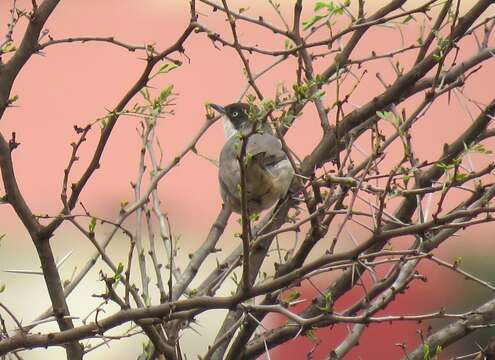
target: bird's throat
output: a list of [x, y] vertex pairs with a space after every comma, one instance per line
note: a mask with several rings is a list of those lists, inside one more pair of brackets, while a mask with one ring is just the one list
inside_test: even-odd
[[237, 129], [235, 128], [230, 120], [224, 116], [223, 120], [224, 134], [224, 135], [226, 139], [229, 139], [237, 133]]

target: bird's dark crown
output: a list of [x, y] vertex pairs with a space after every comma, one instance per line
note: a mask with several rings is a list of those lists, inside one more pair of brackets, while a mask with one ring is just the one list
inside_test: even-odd
[[[233, 135], [232, 131], [243, 133], [248, 133], [252, 132], [254, 123], [256, 123], [256, 131], [263, 132], [267, 131], [271, 134], [272, 132], [268, 124], [258, 121], [257, 116], [259, 116], [259, 111], [256, 105], [238, 102], [223, 106], [212, 103], [209, 104], [210, 107], [219, 113], [225, 116], [228, 120], [224, 125], [225, 133], [227, 138]], [[228, 122], [231, 126], [225, 126]]]
[[245, 123], [249, 118], [248, 116], [250, 108], [250, 105], [246, 103], [233, 103], [224, 107], [225, 110], [225, 114], [229, 119], [235, 128], [239, 129], [243, 123]]

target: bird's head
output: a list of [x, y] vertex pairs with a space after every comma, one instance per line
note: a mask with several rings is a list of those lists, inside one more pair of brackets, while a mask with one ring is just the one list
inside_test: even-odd
[[234, 103], [224, 106], [219, 105], [210, 103], [209, 106], [220, 114], [224, 116], [224, 130], [226, 138], [229, 138], [235, 134], [239, 132], [243, 133], [249, 131], [251, 122], [249, 121], [249, 117], [250, 105], [246, 103], [241, 103], [237, 102], [239, 103]]

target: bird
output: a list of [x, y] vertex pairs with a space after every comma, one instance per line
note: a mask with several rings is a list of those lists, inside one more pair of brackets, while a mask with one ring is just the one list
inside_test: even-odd
[[282, 147], [280, 139], [273, 135], [272, 129], [268, 124], [257, 122], [255, 126], [249, 116], [251, 105], [238, 102], [223, 106], [211, 104], [208, 105], [224, 117], [224, 132], [227, 140], [221, 151], [219, 159], [219, 178], [220, 192], [223, 202], [230, 207], [232, 211], [242, 214], [240, 185], [241, 181], [241, 171], [239, 161], [240, 150], [242, 145], [242, 137], [247, 136], [246, 155], [250, 160], [246, 162], [245, 173], [245, 194], [247, 202], [247, 209], [248, 215], [256, 214], [271, 207], [278, 201], [286, 196], [294, 175], [294, 169]]

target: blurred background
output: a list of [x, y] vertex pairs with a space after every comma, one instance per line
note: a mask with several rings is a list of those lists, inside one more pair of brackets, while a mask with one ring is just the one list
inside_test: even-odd
[[[64, 169], [70, 157], [70, 143], [78, 139], [72, 126], [84, 126], [110, 111], [137, 79], [144, 66], [143, 54], [103, 43], [75, 43], [51, 46], [30, 60], [17, 79], [12, 93], [19, 96], [16, 106], [8, 109], [0, 123], [0, 130], [6, 137], [13, 131], [20, 144], [13, 154], [17, 180], [28, 203], [36, 214], [56, 215], [61, 207], [60, 195]], [[204, 33], [192, 37], [185, 43], [185, 55], [173, 58], [184, 63], [181, 67], [152, 81], [153, 91], [159, 92], [166, 85], [173, 84], [176, 95], [174, 114], [162, 119], [158, 128], [158, 136], [164, 152], [165, 163], [175, 157], [191, 140], [205, 120], [205, 102], [225, 104], [235, 101], [246, 85], [241, 62], [233, 49], [213, 46]], [[158, 50], [171, 45], [189, 23], [189, 6], [187, 1], [133, 0], [86, 0], [61, 2], [47, 24], [49, 35], [56, 39], [81, 36], [110, 37], [132, 45], [154, 44]], [[202, 139], [197, 147], [202, 157], [190, 154], [160, 182], [159, 191], [163, 210], [168, 214], [175, 237], [179, 240], [179, 265], [184, 266], [189, 256], [204, 239], [221, 206], [215, 165], [204, 157], [216, 159], [224, 141], [222, 124], [218, 121]], [[98, 217], [116, 219], [122, 201], [133, 201], [133, 191], [130, 184], [137, 177], [140, 139], [137, 133], [138, 118], [121, 117], [106, 149], [101, 164], [81, 196], [83, 205]], [[412, 314], [434, 311], [447, 304], [449, 312], [461, 311], [480, 304], [492, 296], [486, 290], [438, 267], [424, 266], [419, 270], [428, 276], [428, 282], [417, 283], [405, 294], [398, 297], [387, 310], [387, 314]], [[443, 144], [453, 139], [472, 120], [465, 110], [471, 106], [441, 99], [412, 132], [419, 159], [433, 159], [441, 153]], [[427, 336], [429, 323], [404, 323], [371, 325], [348, 359], [400, 358], [402, 350], [394, 344], [403, 343], [411, 350], [421, 342], [420, 330]], [[493, 225], [483, 225], [464, 232], [441, 248], [438, 253], [449, 262], [462, 256], [462, 268], [488, 281], [494, 280], [492, 248]], [[27, 325], [48, 307], [49, 301], [42, 276], [0, 272], [0, 284], [7, 285], [0, 298]], [[39, 262], [30, 238], [10, 207], [0, 205], [0, 235], [6, 234], [0, 244], [0, 270], [39, 270]], [[69, 280], [94, 251], [93, 246], [69, 225], [63, 225], [52, 239], [55, 254], [59, 259], [72, 252], [60, 269], [62, 279]], [[313, 359], [321, 359], [348, 334], [346, 325], [316, 332], [321, 344], [303, 336], [271, 352], [271, 359], [302, 359], [317, 344]], [[375, 27], [353, 53], [358, 58], [394, 50], [418, 37], [419, 24], [411, 24], [401, 33], [392, 27]], [[99, 281], [98, 271], [111, 272], [100, 261], [68, 300], [72, 313], [83, 318], [100, 300], [90, 295], [104, 293], [104, 284]], [[189, 359], [204, 353], [214, 337], [223, 311], [215, 311], [200, 317], [197, 329], [202, 336], [188, 329], [180, 342]], [[287, 135], [287, 143], [303, 159], [320, 138], [319, 120], [308, 106], [303, 116]], [[352, 102], [357, 107], [384, 89], [374, 74], [379, 70], [385, 80], [393, 81], [394, 77], [388, 59], [369, 66], [362, 82], [353, 95]], [[87, 359], [134, 359], [141, 351], [143, 338], [137, 337], [111, 343], [88, 354]], [[296, 58], [288, 60], [260, 79], [259, 84], [266, 96], [273, 97], [278, 83], [289, 86], [294, 82]], [[495, 76], [492, 61], [470, 79], [464, 93], [482, 103], [491, 100], [493, 85], [486, 80]], [[272, 49], [283, 49], [283, 40], [270, 33], [239, 23], [238, 28], [242, 41]], [[232, 9], [247, 8], [248, 14], [256, 14], [277, 24], [281, 22], [267, 1], [236, 1], [230, 1]], [[201, 22], [230, 39], [230, 31], [221, 12], [198, 5]], [[95, 126], [82, 148], [72, 176], [74, 181], [88, 163], [99, 133]], [[114, 240], [108, 250], [116, 262], [127, 260], [128, 240], [122, 237]], [[238, 240], [232, 236], [240, 227], [233, 217], [218, 246], [227, 251], [235, 247]], [[61, 349], [22, 351], [24, 359], [64, 358], [65, 352]], [[2, 0], [0, 4], [0, 29], [4, 34], [9, 17], [10, 1]], [[255, 71], [265, 68], [273, 59], [253, 54], [249, 61]], [[477, 332], [476, 339], [471, 338], [454, 349], [460, 351], [474, 349], [474, 340], [484, 342]], [[282, 324], [285, 319], [270, 315], [264, 323], [267, 328]], [[280, 0], [282, 14], [291, 14], [293, 0]], [[354, 291], [340, 301], [343, 306], [362, 296], [362, 292]], [[303, 20], [311, 15], [314, 1], [306, 1]], [[367, 0], [367, 11], [371, 12], [384, 2]], [[465, 41], [462, 55], [474, 50], [474, 41]], [[15, 30], [14, 38], [19, 40], [26, 25], [21, 22]], [[316, 282], [322, 286], [332, 280], [327, 276], [319, 276]], [[316, 61], [317, 71], [324, 68], [330, 59]], [[18, 7], [30, 9], [31, 1], [17, 1]], [[219, 292], [227, 295], [235, 286], [232, 282]], [[331, 89], [323, 101], [330, 104], [334, 101]], [[410, 64], [412, 58], [405, 54], [399, 58], [405, 64]], [[303, 297], [314, 295], [315, 289], [303, 289]], [[475, 1], [463, 1], [461, 9], [469, 8]], [[366, 236], [361, 229], [355, 228], [354, 236]], [[420, 1], [407, 1], [407, 9], [417, 5]], [[216, 259], [211, 255], [206, 265], [213, 267]], [[56, 327], [49, 325], [36, 329], [45, 332]], [[103, 234], [110, 229], [99, 225], [98, 230]], [[142, 101], [137, 96], [131, 104]], [[125, 225], [132, 230], [132, 220]], [[433, 322], [434, 329], [442, 324]]]

